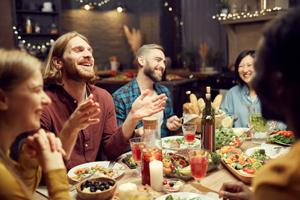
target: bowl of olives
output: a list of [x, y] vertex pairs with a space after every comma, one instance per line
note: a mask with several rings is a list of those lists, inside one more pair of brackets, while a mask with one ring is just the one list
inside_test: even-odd
[[92, 200], [93, 199], [102, 200], [111, 199], [113, 196], [116, 189], [116, 180], [106, 177], [99, 177], [95, 178], [92, 178], [88, 179], [81, 183], [77, 185], [76, 189], [79, 198], [82, 199]]

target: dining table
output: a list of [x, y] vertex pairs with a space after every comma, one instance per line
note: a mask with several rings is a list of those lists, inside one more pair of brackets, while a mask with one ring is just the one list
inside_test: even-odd
[[[199, 183], [193, 180], [186, 181], [180, 191], [183, 192], [187, 192], [211, 194], [216, 199], [218, 199], [218, 193], [223, 183], [228, 182], [239, 181], [239, 179], [229, 172], [224, 166], [220, 164], [217, 169], [207, 173], [207, 174]], [[151, 193], [154, 198], [167, 193], [163, 192], [157, 192], [152, 189], [148, 186], [143, 186], [141, 183], [141, 176], [136, 169], [129, 169], [124, 163], [124, 174], [117, 179], [117, 186], [121, 184], [130, 182], [135, 183], [138, 187], [142, 187], [146, 191]], [[48, 199], [46, 190], [45, 186], [38, 188], [34, 194], [33, 199], [36, 200], [44, 200]], [[240, 148], [244, 151], [248, 149], [254, 147], [259, 145], [255, 144], [251, 141], [245, 141]], [[76, 190], [71, 191], [72, 198], [76, 199]], [[122, 163], [120, 160], [117, 162]], [[251, 189], [250, 185], [247, 186]], [[114, 197], [113, 199], [119, 199]]]

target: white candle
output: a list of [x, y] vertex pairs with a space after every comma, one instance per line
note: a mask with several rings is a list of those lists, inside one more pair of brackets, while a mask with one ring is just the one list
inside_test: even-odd
[[150, 173], [150, 184], [153, 189], [157, 191], [161, 191], [162, 190], [163, 182], [163, 164], [162, 162], [157, 160], [152, 160], [149, 165]]
[[128, 200], [132, 199], [132, 197], [136, 194], [137, 190], [138, 192], [136, 184], [130, 182], [122, 184], [118, 187], [119, 195], [120, 200]]

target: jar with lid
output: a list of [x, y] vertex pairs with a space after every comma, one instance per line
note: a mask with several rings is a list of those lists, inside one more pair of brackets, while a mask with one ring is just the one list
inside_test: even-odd
[[[147, 185], [145, 184], [151, 185], [150, 180], [151, 179], [150, 174], [150, 163], [153, 161], [162, 161], [162, 149], [161, 140], [157, 133], [157, 118], [152, 116], [153, 117], [148, 117], [143, 119], [144, 130], [143, 139], [145, 146], [142, 150], [142, 162], [141, 167], [142, 185]], [[163, 177], [157, 176], [159, 177], [154, 177], [157, 179], [163, 179]]]

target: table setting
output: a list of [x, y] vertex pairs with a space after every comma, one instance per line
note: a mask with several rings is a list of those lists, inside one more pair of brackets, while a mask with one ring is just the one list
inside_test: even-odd
[[[114, 161], [100, 161], [87, 163], [80, 165], [74, 167], [68, 171], [68, 177], [70, 181], [70, 193], [74, 199], [92, 199], [101, 196], [109, 199], [122, 200], [129, 200], [133, 199], [150, 200], [156, 199], [161, 200], [188, 200], [205, 199], [210, 200], [219, 199], [218, 192], [223, 183], [238, 180], [250, 185], [252, 180], [255, 176], [255, 172], [267, 162], [283, 155], [289, 151], [289, 145], [281, 145], [266, 138], [265, 142], [259, 144], [253, 143], [249, 128], [227, 128], [221, 127], [216, 130], [216, 144], [217, 148], [216, 152], [209, 152], [201, 148], [201, 138], [195, 137], [197, 129], [195, 125], [186, 123], [182, 128], [182, 134], [163, 138], [157, 136], [155, 120], [149, 118], [149, 121], [144, 121], [144, 136], [129, 139], [131, 151], [122, 154], [119, 158]], [[276, 132], [282, 141], [292, 142], [293, 133], [287, 131], [285, 132]], [[46, 199], [47, 195], [47, 191], [44, 187], [39, 187], [36, 193], [37, 199]], [[288, 139], [281, 139], [285, 137]]]

